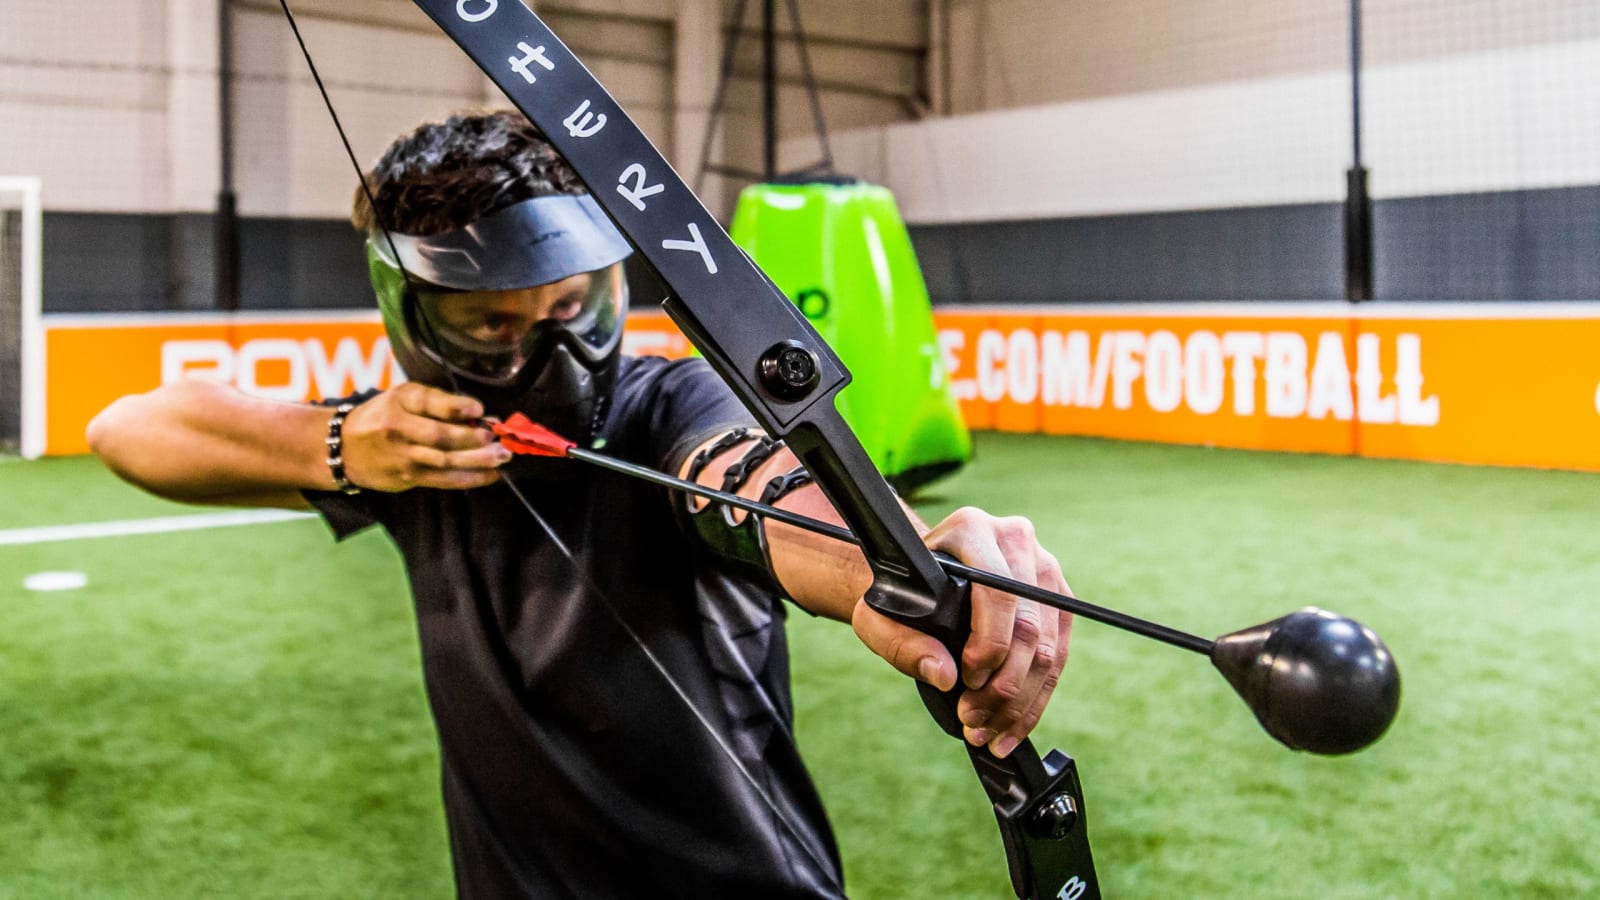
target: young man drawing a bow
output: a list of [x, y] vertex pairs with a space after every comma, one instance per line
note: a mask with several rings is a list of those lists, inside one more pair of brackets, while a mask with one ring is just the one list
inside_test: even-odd
[[[1005, 756], [1037, 723], [1067, 656], [1068, 615], [977, 586], [972, 593], [972, 635], [958, 660], [929, 637], [887, 620], [860, 600], [872, 577], [857, 548], [775, 523], [748, 527], [743, 515], [567, 460], [510, 459], [485, 422], [520, 412], [584, 446], [835, 523], [839, 517], [788, 450], [752, 429], [750, 415], [703, 361], [624, 357], [619, 348], [628, 295], [621, 264], [630, 249], [544, 138], [516, 113], [456, 116], [399, 138], [372, 171], [354, 209], [387, 333], [409, 383], [316, 406], [254, 399], [218, 384], [191, 379], [117, 401], [89, 426], [92, 449], [123, 478], [162, 496], [193, 502], [315, 508], [341, 538], [376, 523], [389, 533], [405, 559], [418, 619], [427, 692], [440, 739], [443, 792], [460, 897], [840, 897], [845, 893], [835, 841], [792, 734], [783, 596], [810, 613], [849, 622], [862, 641], [901, 672], [943, 688], [966, 686], [959, 707], [967, 741]], [[962, 509], [926, 532], [926, 544], [968, 563], [1057, 591], [1068, 590], [1055, 559], [1037, 543], [1028, 522]]]

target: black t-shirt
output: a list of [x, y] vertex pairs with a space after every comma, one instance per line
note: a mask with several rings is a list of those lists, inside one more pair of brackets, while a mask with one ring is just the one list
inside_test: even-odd
[[[503, 483], [475, 490], [307, 494], [341, 538], [376, 522], [389, 532], [404, 557], [415, 600], [427, 692], [440, 739], [443, 789], [458, 891], [462, 898], [810, 898], [842, 896], [842, 876], [831, 829], [793, 741], [783, 612], [777, 589], [721, 567], [679, 526], [666, 490], [582, 463], [555, 459], [559, 477], [520, 477], [516, 483], [578, 561], [567, 559]], [[729, 427], [749, 423], [749, 415], [702, 360], [622, 359], [604, 438], [605, 453], [674, 473], [691, 448]]]

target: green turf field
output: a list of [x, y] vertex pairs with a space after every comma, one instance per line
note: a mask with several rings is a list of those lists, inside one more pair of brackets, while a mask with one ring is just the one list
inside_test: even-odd
[[[1109, 898], [1274, 898], [1571, 897], [1600, 895], [1600, 777], [1589, 731], [1600, 709], [1600, 476], [1245, 453], [1054, 438], [980, 435], [977, 461], [922, 503], [930, 519], [964, 503], [1030, 515], [1084, 597], [1211, 637], [1316, 602], [1365, 621], [1386, 637], [1406, 678], [1401, 714], [1389, 736], [1363, 754], [1334, 760], [1291, 753], [1270, 740], [1202, 657], [1080, 622], [1063, 686], [1036, 737], [1079, 758], [1101, 882]], [[448, 858], [409, 606], [395, 552], [376, 534], [335, 546], [320, 523], [312, 521], [0, 547], [0, 898], [377, 898], [450, 896]], [[847, 628], [798, 616], [792, 620], [800, 739], [835, 817], [854, 898], [1007, 898], [997, 833], [960, 747], [939, 735], [910, 687], [860, 648]], [[191, 513], [125, 489], [88, 459], [0, 464], [0, 530]], [[28, 574], [81, 570], [89, 586], [54, 594], [23, 590]]]

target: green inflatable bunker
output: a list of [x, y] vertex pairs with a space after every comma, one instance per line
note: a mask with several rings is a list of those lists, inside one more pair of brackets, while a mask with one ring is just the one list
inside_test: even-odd
[[839, 394], [838, 408], [884, 476], [904, 493], [958, 468], [972, 457], [972, 442], [948, 383], [934, 327], [928, 295], [909, 237], [890, 190], [869, 184], [816, 182], [801, 184], [756, 184], [740, 193], [730, 235], [798, 306], [851, 371], [854, 381]]

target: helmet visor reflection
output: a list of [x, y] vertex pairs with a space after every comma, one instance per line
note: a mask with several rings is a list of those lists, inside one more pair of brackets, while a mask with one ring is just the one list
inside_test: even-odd
[[428, 352], [457, 373], [493, 385], [506, 386], [531, 366], [538, 368], [556, 345], [564, 344], [593, 364], [602, 361], [618, 342], [626, 306], [626, 282], [616, 264], [597, 271], [582, 273], [536, 287], [499, 291], [449, 291], [417, 289], [416, 311], [423, 331], [433, 339], [421, 341]]
[[404, 272], [411, 281], [459, 291], [498, 291], [551, 283], [579, 273], [599, 270], [628, 256], [632, 250], [589, 194], [544, 196], [521, 201], [456, 230], [423, 236], [376, 230], [368, 239], [382, 261]]

